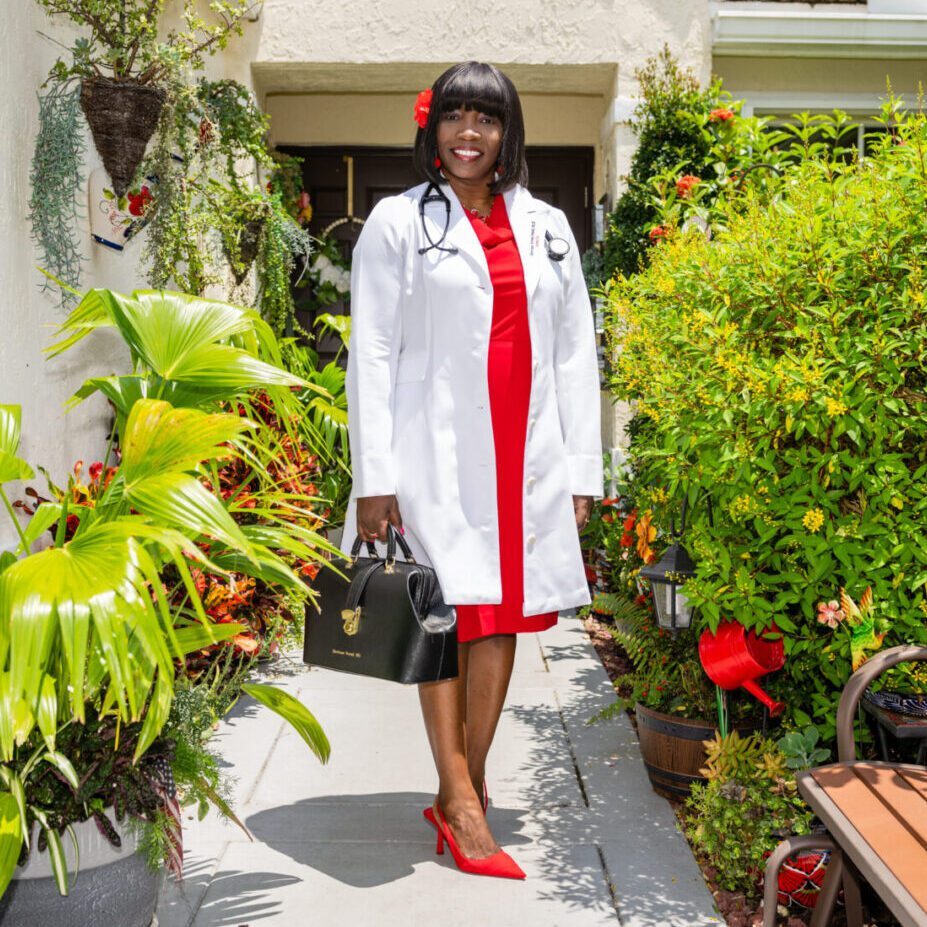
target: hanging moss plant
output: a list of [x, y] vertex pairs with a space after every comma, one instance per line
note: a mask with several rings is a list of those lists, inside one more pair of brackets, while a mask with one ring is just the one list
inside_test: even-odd
[[293, 221], [282, 204], [279, 194], [270, 194], [269, 199], [274, 205], [264, 231], [261, 250], [258, 261], [259, 303], [262, 314], [273, 327], [276, 333], [291, 336], [296, 334], [308, 338], [308, 334], [296, 320], [294, 303], [292, 295], [292, 276], [295, 271], [304, 272], [312, 251], [312, 237]]
[[244, 284], [250, 268], [256, 264], [258, 291], [253, 301], [279, 334], [299, 332], [289, 282], [294, 269], [304, 266], [311, 249], [311, 237], [290, 216], [273, 182], [265, 189], [255, 188], [252, 172], [242, 173], [242, 163], [274, 166], [277, 161], [265, 143], [267, 120], [246, 88], [232, 81], [201, 81], [192, 86], [178, 81], [171, 84], [155, 144], [142, 169], [159, 177], [159, 193], [151, 215], [145, 257], [149, 264], [148, 279], [155, 288], [173, 284], [186, 291], [202, 294], [208, 285], [225, 283], [225, 264], [230, 268], [235, 287]]
[[[31, 166], [30, 218], [33, 236], [40, 254], [40, 266], [76, 290], [80, 288], [81, 256], [77, 225], [77, 199], [83, 188], [83, 171], [84, 137], [80, 128], [79, 101], [80, 87], [73, 81], [68, 84], [54, 83], [39, 100], [39, 125]], [[73, 305], [75, 298], [71, 292], [59, 287], [60, 306], [66, 309]], [[51, 281], [45, 276], [42, 289], [50, 289]]]

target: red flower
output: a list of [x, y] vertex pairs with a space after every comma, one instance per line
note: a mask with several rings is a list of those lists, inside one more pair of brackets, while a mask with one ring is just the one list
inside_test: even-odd
[[630, 548], [634, 543], [634, 537], [629, 533], [625, 533], [620, 540], [620, 546], [626, 548]]
[[700, 182], [700, 178], [695, 175], [688, 174], [679, 178], [676, 182], [676, 189], [677, 195], [681, 198], [687, 198], [692, 188]]
[[662, 226], [658, 225], [651, 229], [648, 235], [652, 243], [666, 235], [666, 229]]
[[614, 519], [614, 515], [611, 513], [607, 513], [602, 516], [602, 523], [611, 523]]
[[713, 122], [726, 122], [734, 118], [735, 114], [730, 108], [714, 108], [709, 115], [709, 120]]
[[625, 519], [623, 527], [625, 532], [630, 532], [634, 529], [636, 520], [636, 515], [632, 513]]
[[142, 187], [138, 194], [134, 194], [130, 192], [127, 196], [128, 200], [128, 211], [135, 216], [142, 216], [149, 202], [153, 201], [153, 197], [147, 185]]
[[432, 97], [432, 88], [427, 88], [419, 93], [416, 99], [413, 114], [415, 120], [421, 128], [425, 128], [428, 119]]
[[600, 504], [604, 506], [613, 506], [619, 504], [621, 500], [620, 496], [615, 497], [610, 497], [602, 499]]
[[89, 474], [92, 481], [96, 481], [99, 477], [102, 471], [103, 467], [103, 463], [98, 461], [91, 464], [89, 470]]

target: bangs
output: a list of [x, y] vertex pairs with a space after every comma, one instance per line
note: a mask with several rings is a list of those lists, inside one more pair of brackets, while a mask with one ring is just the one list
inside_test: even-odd
[[475, 63], [471, 66], [459, 69], [442, 89], [440, 111], [444, 113], [459, 108], [481, 112], [495, 117], [504, 121], [509, 107], [505, 90], [492, 71], [484, 65]]

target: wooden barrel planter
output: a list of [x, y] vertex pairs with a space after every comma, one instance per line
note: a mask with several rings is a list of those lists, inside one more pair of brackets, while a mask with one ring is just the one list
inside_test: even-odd
[[[678, 801], [686, 798], [693, 783], [707, 781], [698, 772], [708, 762], [702, 741], [714, 739], [717, 725], [700, 719], [689, 719], [658, 712], [638, 703], [635, 708], [639, 741], [645, 765], [654, 791], [663, 796]], [[756, 729], [754, 722], [746, 721], [733, 726], [743, 735]]]

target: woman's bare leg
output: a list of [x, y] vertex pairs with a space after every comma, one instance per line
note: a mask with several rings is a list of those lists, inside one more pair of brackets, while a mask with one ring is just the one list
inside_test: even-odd
[[490, 831], [481, 807], [483, 772], [487, 755], [503, 704], [514, 657], [514, 635], [500, 635], [458, 644], [458, 678], [422, 684], [418, 687], [427, 734], [439, 776], [438, 802], [462, 852], [477, 858], [490, 855], [499, 849]]
[[467, 705], [465, 719], [468, 769], [476, 794], [482, 799], [486, 760], [504, 704], [513, 668], [516, 645], [516, 634], [493, 635], [468, 642], [464, 645], [470, 648], [466, 667]]

